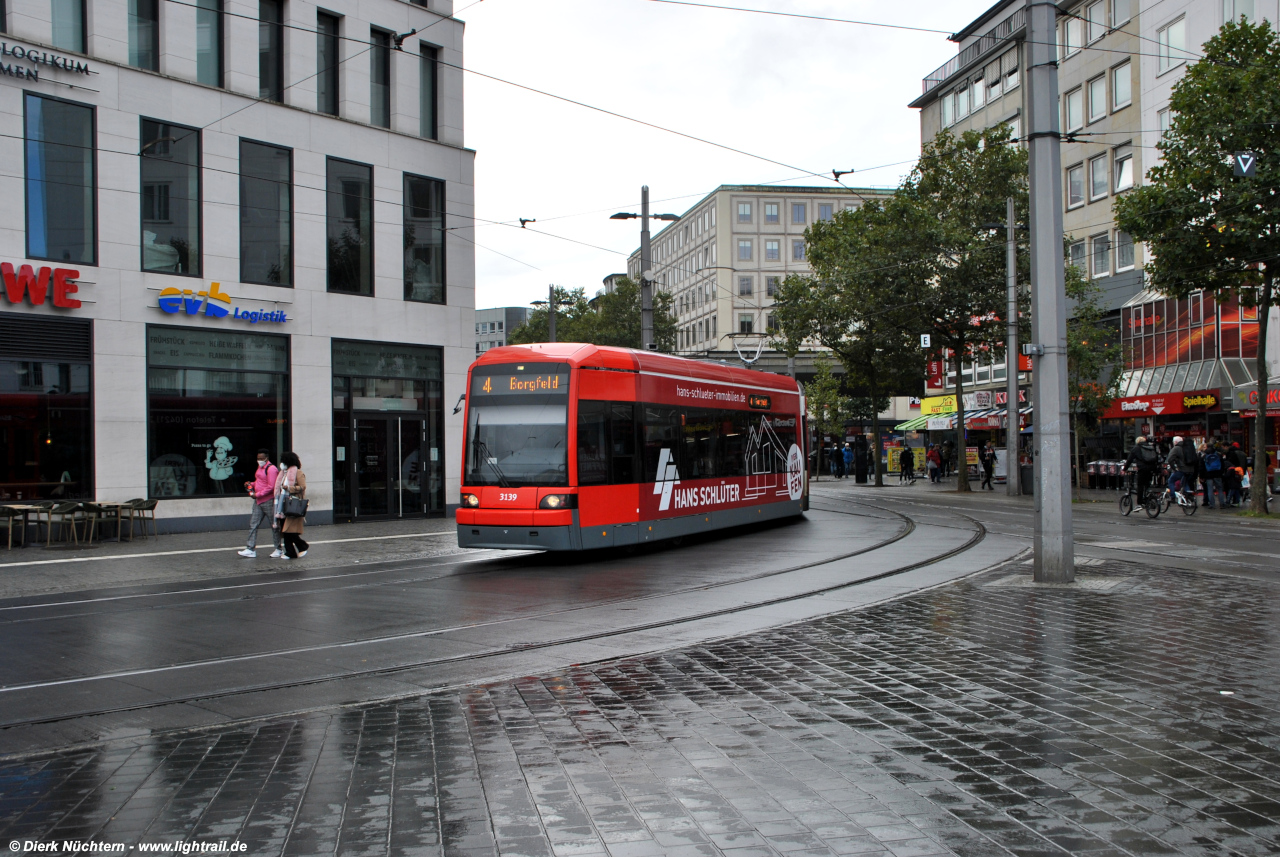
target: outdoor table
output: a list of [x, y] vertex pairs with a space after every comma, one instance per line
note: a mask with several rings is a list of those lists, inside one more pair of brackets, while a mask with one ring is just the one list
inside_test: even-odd
[[42, 507], [34, 504], [18, 503], [2, 503], [5, 507], [22, 512], [23, 521], [22, 525], [23, 531], [22, 546], [26, 547], [28, 543], [26, 539], [26, 529], [29, 525], [29, 516], [31, 512], [37, 512], [37, 527], [39, 512], [43, 511]]

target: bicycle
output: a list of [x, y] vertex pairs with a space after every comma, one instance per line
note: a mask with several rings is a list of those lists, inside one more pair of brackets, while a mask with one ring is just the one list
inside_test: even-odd
[[1183, 490], [1174, 490], [1166, 487], [1161, 495], [1161, 512], [1165, 512], [1173, 505], [1178, 505], [1186, 516], [1194, 515], [1198, 507], [1198, 503], [1194, 494]]
[[[1149, 479], [1140, 498], [1136, 487], [1137, 469], [1132, 467], [1126, 474], [1126, 490], [1119, 500], [1120, 511], [1122, 515], [1127, 516], [1132, 512], [1136, 505], [1144, 509], [1149, 518], [1156, 519], [1162, 511], [1160, 491], [1154, 485], [1154, 479]], [[1157, 476], [1153, 472], [1152, 477]]]

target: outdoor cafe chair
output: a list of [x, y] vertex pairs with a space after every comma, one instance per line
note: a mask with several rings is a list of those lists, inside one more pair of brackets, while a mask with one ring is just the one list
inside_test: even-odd
[[23, 547], [25, 544], [26, 519], [24, 510], [4, 506], [0, 506], [0, 526], [7, 526], [8, 532], [8, 549], [12, 550], [15, 525], [20, 533]]

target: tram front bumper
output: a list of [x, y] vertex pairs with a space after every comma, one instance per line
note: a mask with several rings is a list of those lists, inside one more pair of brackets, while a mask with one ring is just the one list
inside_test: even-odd
[[495, 526], [458, 523], [458, 545], [463, 548], [516, 549], [551, 551], [576, 550], [582, 548], [577, 526]]

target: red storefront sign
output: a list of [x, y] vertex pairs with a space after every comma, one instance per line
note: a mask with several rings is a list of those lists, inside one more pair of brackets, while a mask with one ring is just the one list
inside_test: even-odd
[[69, 296], [79, 290], [75, 280], [80, 276], [80, 272], [72, 269], [42, 267], [35, 271], [30, 265], [23, 264], [16, 271], [10, 262], [0, 263], [0, 276], [3, 280], [3, 286], [0, 290], [11, 304], [20, 304], [25, 300], [33, 306], [45, 304], [52, 284], [52, 302], [55, 307], [73, 309], [81, 307], [82, 302]]
[[1218, 394], [1213, 391], [1195, 391], [1117, 398], [1103, 414], [1103, 418], [1114, 419], [1145, 417], [1164, 415], [1206, 412], [1216, 407], [1219, 402]]

